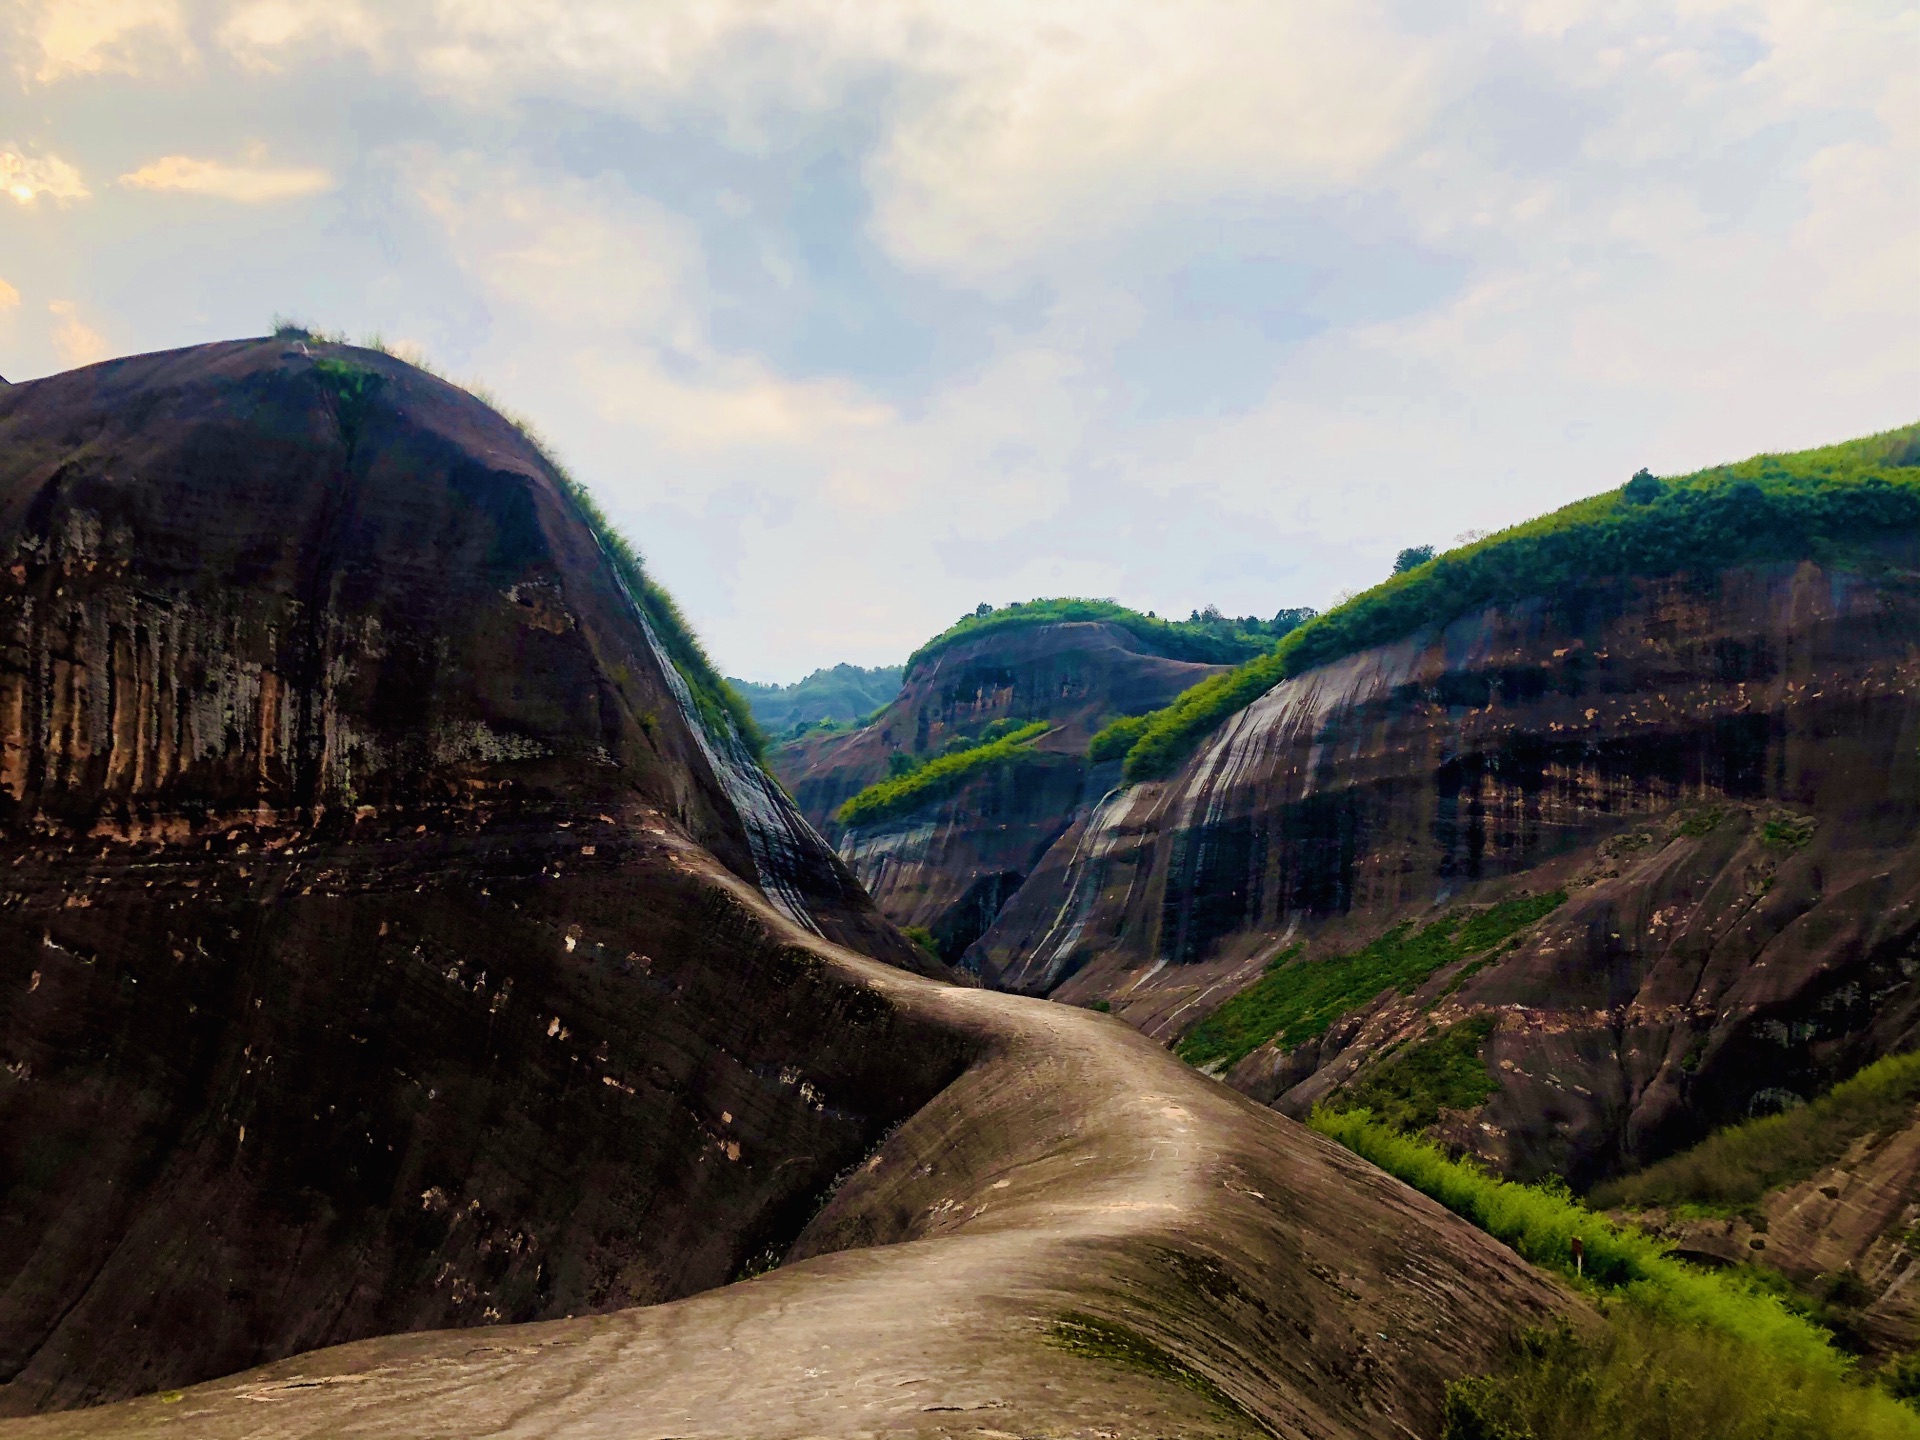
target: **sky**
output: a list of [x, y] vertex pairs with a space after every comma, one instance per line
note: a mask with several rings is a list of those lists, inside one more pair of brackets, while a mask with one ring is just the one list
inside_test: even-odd
[[838, 662], [891, 664], [975, 605], [1052, 595], [1107, 596], [1162, 615], [1326, 605], [1385, 576], [1399, 548], [1497, 528], [1628, 479], [1852, 437], [1920, 419], [1920, 0], [1252, 0], [623, 0], [0, 0], [0, 373], [17, 382], [108, 357], [264, 332], [278, 314], [415, 353], [529, 420], [646, 556], [729, 674], [781, 682]]

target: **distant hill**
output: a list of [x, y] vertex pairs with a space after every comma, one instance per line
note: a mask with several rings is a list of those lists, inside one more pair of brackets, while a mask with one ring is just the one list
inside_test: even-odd
[[825, 722], [859, 722], [893, 700], [902, 688], [904, 666], [864, 668], [844, 663], [828, 669], [819, 669], [789, 686], [767, 685], [732, 679], [728, 682], [745, 698], [756, 720], [768, 735], [778, 738], [797, 728]]
[[1226, 617], [1212, 607], [1172, 622], [1107, 601], [1068, 597], [977, 609], [915, 651], [895, 699], [857, 729], [804, 731], [772, 747], [768, 760], [808, 817], [835, 842], [882, 909], [896, 923], [925, 930], [943, 957], [958, 961], [1063, 830], [1118, 779], [1118, 764], [1101, 769], [1088, 753], [1089, 738], [1111, 719], [1153, 713], [1184, 691], [1271, 647], [1312, 610], [1284, 610], [1272, 619]]

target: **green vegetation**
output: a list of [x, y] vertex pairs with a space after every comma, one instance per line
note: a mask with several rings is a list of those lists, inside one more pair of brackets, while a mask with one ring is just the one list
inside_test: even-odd
[[1891, 534], [1920, 530], [1920, 424], [1845, 444], [1790, 455], [1761, 457], [1667, 481], [1639, 475], [1625, 488], [1588, 499], [1421, 563], [1287, 633], [1272, 651], [1190, 689], [1152, 717], [1127, 754], [1125, 778], [1141, 781], [1169, 774], [1218, 724], [1286, 678], [1489, 605], [1562, 594], [1597, 579], [1721, 570], [1729, 566], [1799, 559], [1876, 564], [1876, 550]]
[[1392, 573], [1396, 575], [1408, 572], [1434, 559], [1436, 551], [1430, 544], [1401, 549], [1397, 554]]
[[1011, 731], [930, 760], [910, 770], [865, 788], [842, 805], [836, 816], [842, 824], [852, 826], [903, 813], [950, 794], [971, 777], [985, 768], [1009, 762], [1030, 751], [1032, 743], [1052, 727], [1043, 720], [1019, 726]]
[[729, 684], [745, 698], [759, 724], [767, 732], [791, 739], [818, 729], [846, 728], [890, 703], [900, 692], [904, 671], [902, 666], [866, 668], [842, 663], [829, 669], [818, 669], [801, 680], [785, 686], [761, 684], [729, 678]]
[[1458, 1380], [1447, 1388], [1443, 1440], [1764, 1440], [1907, 1440], [1920, 1432], [1912, 1413], [1852, 1381], [1777, 1360], [1769, 1351], [1701, 1326], [1677, 1323], [1628, 1303], [1602, 1302], [1606, 1331], [1589, 1339], [1564, 1326], [1526, 1331], [1501, 1374]]
[[1092, 737], [1088, 751], [1088, 760], [1096, 764], [1124, 757], [1137, 741], [1151, 720], [1151, 715], [1122, 717], [1111, 721]]
[[757, 761], [765, 756], [766, 740], [745, 700], [720, 676], [675, 600], [646, 573], [640, 553], [608, 520], [584, 485], [562, 467], [536, 435], [521, 422], [513, 421], [524, 437], [537, 450], [590, 530], [637, 605], [644, 611], [672, 664], [687, 684], [703, 725], [713, 736], [735, 735]]
[[[1736, 1272], [1705, 1272], [1673, 1259], [1654, 1238], [1586, 1209], [1559, 1187], [1520, 1185], [1448, 1158], [1432, 1144], [1393, 1130], [1364, 1111], [1337, 1113], [1320, 1108], [1309, 1120], [1314, 1128], [1423, 1192], [1541, 1266], [1572, 1280], [1595, 1298], [1608, 1322], [1606, 1335], [1591, 1341], [1567, 1331], [1528, 1334], [1504, 1374], [1455, 1382], [1447, 1396], [1447, 1440], [1618, 1440], [1709, 1435], [1774, 1440], [1920, 1438], [1920, 1418], [1881, 1391], [1857, 1383], [1852, 1361], [1832, 1346], [1826, 1333]], [[1584, 1245], [1584, 1265], [1576, 1277], [1572, 1241]]]
[[1602, 1209], [1692, 1206], [1733, 1214], [1757, 1203], [1769, 1191], [1807, 1179], [1837, 1161], [1857, 1140], [1870, 1135], [1888, 1135], [1912, 1122], [1920, 1098], [1920, 1051], [1881, 1058], [1808, 1104], [1722, 1129], [1691, 1149], [1637, 1173], [1600, 1184], [1589, 1198]]
[[1920, 1352], [1910, 1352], [1890, 1360], [1876, 1375], [1876, 1380], [1888, 1393], [1910, 1405], [1920, 1406]]
[[1195, 612], [1187, 621], [1168, 621], [1138, 612], [1113, 601], [1065, 597], [1014, 603], [997, 609], [984, 604], [917, 649], [906, 662], [907, 674], [956, 643], [990, 631], [1073, 621], [1105, 621], [1120, 625], [1141, 640], [1153, 652], [1170, 658], [1217, 664], [1233, 664], [1268, 649], [1279, 638], [1313, 615], [1310, 609], [1284, 610], [1268, 622], [1252, 617], [1225, 617], [1216, 609]]
[[[720, 676], [674, 599], [647, 575], [640, 552], [610, 522], [584, 485], [567, 470], [527, 420], [507, 412], [482, 386], [452, 382], [416, 354], [395, 352], [377, 335], [366, 337], [358, 348], [382, 353], [466, 391], [501, 415], [533, 448], [592, 533], [631, 599], [644, 612], [672, 664], [686, 683], [704, 728], [714, 737], [736, 736], [757, 760], [764, 758], [766, 739], [744, 699]], [[382, 382], [377, 371], [348, 357], [324, 355], [314, 361], [315, 376], [335, 395], [343, 433], [351, 443], [367, 404]], [[282, 315], [273, 317], [272, 336], [332, 347], [351, 347], [345, 334], [323, 331]]]
[[1114, 1364], [1194, 1391], [1219, 1410], [1261, 1432], [1266, 1431], [1241, 1406], [1205, 1376], [1185, 1364], [1145, 1336], [1123, 1325], [1079, 1312], [1067, 1312], [1049, 1329], [1049, 1342], [1073, 1354]]
[[1723, 812], [1718, 808], [1708, 808], [1694, 811], [1686, 816], [1679, 828], [1682, 835], [1691, 838], [1698, 838], [1710, 833], [1716, 828], [1723, 817]]
[[339, 430], [350, 453], [353, 449], [369, 406], [382, 385], [382, 377], [370, 367], [330, 356], [315, 361], [312, 371], [322, 387], [332, 396]]
[[1288, 1048], [1323, 1034], [1335, 1020], [1391, 988], [1408, 995], [1445, 966], [1488, 950], [1542, 918], [1566, 900], [1564, 891], [1521, 897], [1480, 910], [1448, 914], [1416, 931], [1413, 921], [1401, 924], [1358, 951], [1317, 961], [1297, 960], [1303, 946], [1292, 946], [1273, 960], [1262, 977], [1230, 999], [1181, 1039], [1176, 1052], [1194, 1065], [1228, 1068], [1269, 1040]]
[[1417, 1131], [1437, 1122], [1443, 1110], [1470, 1110], [1491, 1098], [1498, 1088], [1480, 1056], [1495, 1023], [1493, 1017], [1479, 1016], [1455, 1025], [1443, 1032], [1432, 1026], [1426, 1037], [1384, 1060], [1340, 1092], [1335, 1102], [1340, 1109], [1364, 1109], [1398, 1130]]
[[1794, 851], [1804, 848], [1812, 840], [1816, 827], [1814, 817], [1785, 815], [1768, 818], [1762, 825], [1760, 838], [1764, 844], [1771, 848]]
[[940, 958], [940, 950], [938, 940], [930, 929], [922, 926], [904, 926], [901, 931], [915, 946], [934, 958]]

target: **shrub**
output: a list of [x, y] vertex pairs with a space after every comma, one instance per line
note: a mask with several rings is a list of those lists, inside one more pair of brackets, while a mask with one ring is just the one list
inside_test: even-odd
[[1894, 1397], [1912, 1404], [1920, 1404], [1920, 1352], [1909, 1352], [1893, 1358], [1884, 1365], [1875, 1377], [1880, 1386]]
[[1780, 1299], [1740, 1279], [1699, 1270], [1671, 1257], [1662, 1242], [1586, 1208], [1560, 1187], [1531, 1186], [1499, 1179], [1469, 1163], [1449, 1159], [1435, 1145], [1380, 1124], [1366, 1111], [1335, 1112], [1321, 1107], [1309, 1118], [1312, 1127], [1426, 1194], [1511, 1247], [1532, 1263], [1572, 1277], [1571, 1240], [1581, 1238], [1585, 1252], [1581, 1278], [1604, 1291], [1622, 1291], [1639, 1307], [1680, 1323], [1706, 1326], [1811, 1370], [1836, 1376], [1849, 1374], [1852, 1362], [1830, 1346], [1826, 1332], [1790, 1310]]
[[1916, 1417], [1849, 1380], [1780, 1360], [1768, 1350], [1705, 1327], [1672, 1321], [1628, 1302], [1602, 1302], [1605, 1332], [1588, 1339], [1565, 1325], [1524, 1332], [1501, 1373], [1458, 1380], [1446, 1389], [1443, 1440], [1772, 1440], [1892, 1440], [1920, 1434]]
[[1142, 715], [1117, 718], [1110, 722], [1094, 735], [1089, 743], [1088, 760], [1096, 764], [1124, 757], [1133, 746], [1149, 722], [1150, 716]]
[[756, 760], [764, 759], [767, 741], [746, 702], [720, 674], [674, 599], [647, 574], [640, 552], [609, 521], [586, 488], [558, 463], [544, 445], [526, 426], [510, 419], [540, 455], [592, 533], [632, 602], [645, 613], [671, 663], [686, 683], [702, 724], [716, 737], [735, 736]]
[[1564, 891], [1520, 897], [1475, 912], [1449, 914], [1417, 930], [1411, 921], [1396, 927], [1358, 951], [1317, 961], [1297, 959], [1304, 947], [1297, 944], [1274, 958], [1261, 978], [1232, 997], [1180, 1039], [1176, 1053], [1193, 1064], [1228, 1068], [1269, 1040], [1288, 1048], [1325, 1033], [1334, 1021], [1391, 988], [1409, 994], [1443, 967], [1491, 948], [1545, 916], [1567, 899]]
[[1414, 570], [1435, 558], [1435, 548], [1429, 544], [1401, 549], [1397, 554], [1391, 574], [1398, 575]]
[[1045, 720], [1029, 723], [999, 738], [930, 760], [908, 772], [879, 782], [857, 793], [841, 806], [836, 816], [843, 825], [853, 826], [904, 813], [948, 795], [982, 769], [1010, 761], [1031, 750], [1032, 743], [1052, 728]]
[[1492, 1097], [1498, 1087], [1481, 1058], [1484, 1045], [1494, 1028], [1493, 1017], [1478, 1016], [1431, 1035], [1376, 1064], [1341, 1091], [1330, 1104], [1342, 1109], [1366, 1109], [1382, 1122], [1400, 1130], [1418, 1131], [1437, 1122], [1443, 1110], [1470, 1110]]
[[1638, 470], [1622, 490], [1622, 499], [1631, 504], [1649, 504], [1660, 498], [1666, 488], [1663, 482], [1643, 468]]
[[1804, 1180], [1837, 1161], [1861, 1136], [1892, 1131], [1908, 1123], [1920, 1098], [1920, 1051], [1881, 1058], [1806, 1105], [1725, 1128], [1691, 1149], [1637, 1173], [1600, 1184], [1591, 1193], [1593, 1203], [1604, 1208], [1692, 1205], [1732, 1213], [1755, 1204], [1769, 1191]]
[[1152, 717], [1126, 758], [1126, 779], [1139, 781], [1169, 774], [1207, 733], [1285, 678], [1490, 605], [1563, 594], [1596, 578], [1662, 575], [1796, 559], [1875, 563], [1875, 550], [1890, 534], [1920, 531], [1920, 426], [1916, 425], [1854, 442], [1786, 456], [1766, 456], [1637, 489], [1633, 500], [1622, 490], [1595, 496], [1419, 564], [1291, 631], [1268, 653], [1190, 689]]

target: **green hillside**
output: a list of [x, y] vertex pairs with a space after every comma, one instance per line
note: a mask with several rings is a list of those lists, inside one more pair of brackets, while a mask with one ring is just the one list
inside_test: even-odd
[[903, 814], [954, 792], [969, 778], [987, 768], [1011, 762], [1032, 751], [1032, 744], [1052, 727], [1045, 719], [1021, 725], [1017, 721], [1001, 720], [991, 726], [978, 742], [965, 744], [868, 787], [845, 802], [836, 815], [842, 824], [851, 826]]
[[[1131, 781], [1170, 774], [1214, 728], [1285, 678], [1490, 605], [1555, 594], [1595, 579], [1671, 574], [1801, 558], [1875, 564], [1875, 548], [1893, 535], [1920, 532], [1920, 423], [1856, 441], [1793, 454], [1763, 456], [1666, 480], [1642, 473], [1621, 489], [1594, 496], [1418, 565], [1291, 630], [1266, 653], [1188, 690], [1133, 731], [1123, 774]], [[1101, 735], [1093, 744], [1110, 753], [1124, 737]]]
[[843, 663], [828, 669], [818, 669], [801, 680], [785, 686], [754, 683], [730, 677], [728, 683], [744, 698], [759, 725], [770, 735], [788, 737], [821, 723], [842, 724], [859, 721], [891, 702], [900, 691], [905, 668], [901, 666], [865, 668]]

